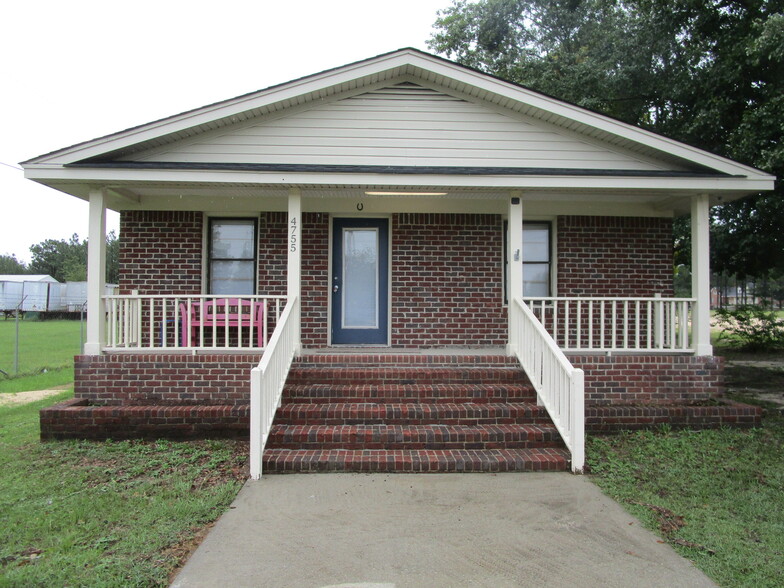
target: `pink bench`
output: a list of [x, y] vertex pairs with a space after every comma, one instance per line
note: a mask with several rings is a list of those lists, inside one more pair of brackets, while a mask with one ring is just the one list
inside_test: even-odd
[[250, 348], [251, 326], [256, 337], [257, 346], [261, 349], [264, 345], [264, 303], [255, 301], [235, 298], [219, 298], [190, 304], [190, 313], [186, 303], [180, 303], [181, 335], [181, 346], [199, 346], [201, 332], [206, 336], [215, 333], [216, 337], [224, 335], [227, 347], [230, 335], [236, 335], [238, 343], [243, 344], [243, 329], [247, 329], [245, 337]]

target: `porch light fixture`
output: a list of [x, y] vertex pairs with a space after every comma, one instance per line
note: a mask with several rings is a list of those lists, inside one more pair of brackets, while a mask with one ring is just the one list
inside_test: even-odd
[[410, 192], [388, 191], [365, 191], [364, 194], [371, 196], [443, 196], [448, 194], [448, 192]]

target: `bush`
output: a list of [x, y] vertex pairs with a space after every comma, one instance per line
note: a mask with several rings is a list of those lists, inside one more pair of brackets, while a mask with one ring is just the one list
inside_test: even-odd
[[737, 346], [743, 349], [754, 351], [772, 350], [784, 348], [784, 318], [779, 318], [775, 311], [770, 311], [754, 305], [744, 305], [732, 310], [724, 308], [716, 310], [717, 325], [723, 330], [718, 336], [719, 341], [725, 340], [732, 346]]

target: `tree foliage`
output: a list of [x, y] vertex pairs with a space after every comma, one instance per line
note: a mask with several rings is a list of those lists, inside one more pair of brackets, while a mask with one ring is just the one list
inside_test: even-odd
[[[80, 241], [78, 234], [74, 234], [69, 240], [48, 239], [30, 247], [32, 255], [29, 272], [49, 275], [61, 282], [72, 281], [85, 281], [87, 277], [87, 255], [88, 247], [87, 240]], [[112, 230], [106, 237], [106, 280], [110, 283], [116, 283], [119, 275], [119, 240]]]
[[[545, 93], [758, 168], [781, 177], [784, 168], [784, 0], [505, 0], [454, 1], [452, 6], [440, 12], [428, 44], [431, 49], [465, 65], [514, 81]], [[774, 193], [754, 196], [714, 209], [713, 217], [716, 269], [743, 276], [760, 276], [772, 269], [784, 269], [783, 190], [780, 184]], [[688, 247], [688, 237], [683, 232], [680, 245]], [[688, 223], [680, 223], [681, 230], [687, 230]]]
[[28, 269], [24, 263], [18, 260], [14, 254], [5, 254], [0, 256], [0, 274], [11, 275], [27, 274], [29, 273]]

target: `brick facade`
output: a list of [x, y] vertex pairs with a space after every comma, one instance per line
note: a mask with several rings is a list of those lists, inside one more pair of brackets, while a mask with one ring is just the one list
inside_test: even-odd
[[501, 215], [448, 214], [420, 214], [407, 213], [394, 215], [392, 221], [392, 347], [484, 346], [505, 345], [507, 325], [502, 293], [503, 271], [503, 224]]
[[567, 354], [568, 359], [576, 367], [585, 371], [585, 392], [586, 406], [603, 405], [662, 405], [670, 403], [697, 403], [709, 401], [721, 396], [724, 390], [723, 357], [697, 357], [689, 355], [627, 355]]
[[261, 354], [171, 354], [109, 354], [98, 356], [76, 356], [74, 398], [96, 405], [153, 405], [244, 404], [249, 402], [250, 386], [249, 371], [258, 364]]
[[287, 288], [287, 255], [286, 244], [288, 215], [284, 212], [267, 212], [261, 214], [259, 218], [258, 253], [259, 264], [258, 271], [258, 293], [270, 295], [285, 295]]
[[122, 211], [120, 219], [120, 289], [123, 294], [136, 290], [141, 294], [200, 294], [202, 285], [203, 225], [203, 214], [199, 212], [151, 211]]
[[301, 312], [301, 340], [304, 347], [326, 347], [328, 343], [328, 306], [330, 298], [329, 257], [329, 232], [330, 216], [325, 213], [304, 213], [303, 218], [301, 280], [302, 307]]
[[[391, 315], [392, 347], [487, 346], [506, 344], [506, 310], [502, 303], [503, 273], [503, 222], [500, 215], [403, 213], [392, 215], [392, 282]], [[672, 296], [672, 220], [666, 218], [561, 216], [555, 224], [557, 251], [555, 267], [559, 296]], [[202, 294], [204, 214], [199, 212], [125, 211], [121, 215], [120, 284], [122, 292], [138, 291], [143, 294]], [[302, 235], [302, 340], [305, 347], [328, 346], [329, 284], [329, 213], [304, 213]], [[285, 212], [264, 212], [259, 215], [259, 254], [258, 285], [260, 294], [285, 294], [287, 251], [287, 216]]]
[[673, 296], [673, 263], [672, 220], [667, 218], [626, 217], [559, 216], [557, 220], [557, 261], [556, 265], [558, 296], [566, 297], [581, 296], [647, 297], [657, 294]]

